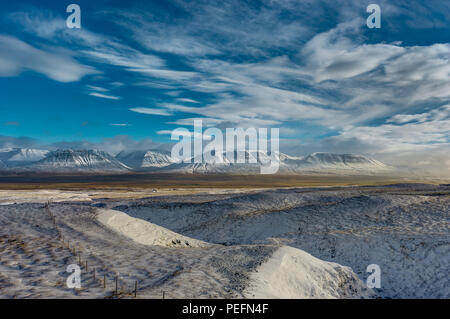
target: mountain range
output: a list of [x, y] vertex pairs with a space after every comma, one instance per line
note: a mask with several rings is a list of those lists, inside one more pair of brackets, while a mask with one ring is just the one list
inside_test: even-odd
[[[260, 172], [260, 166], [267, 162], [268, 157], [266, 153], [247, 151], [243, 153], [246, 163], [237, 163], [229, 161], [225, 153], [212, 155], [208, 163], [203, 162], [195, 163], [195, 159], [188, 163], [178, 163], [173, 160], [169, 152], [158, 150], [135, 151], [121, 152], [115, 156], [99, 150], [79, 150], [63, 149], [50, 151], [35, 149], [16, 148], [14, 149], [0, 149], [0, 170], [11, 172], [83, 173], [96, 173], [141, 171], [165, 173], [201, 174], [214, 173], [241, 174], [256, 174]], [[279, 161], [279, 173], [293, 174], [306, 173], [360, 174], [373, 174], [386, 173], [394, 169], [372, 158], [361, 155], [349, 154], [315, 153], [302, 157], [297, 157], [277, 152], [275, 156]]]

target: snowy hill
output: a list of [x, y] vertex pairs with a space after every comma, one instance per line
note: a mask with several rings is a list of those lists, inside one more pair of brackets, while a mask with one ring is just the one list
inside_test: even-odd
[[169, 152], [166, 152], [154, 150], [147, 151], [136, 151], [128, 152], [124, 151], [119, 153], [116, 157], [117, 159], [126, 165], [134, 169], [147, 168], [158, 168], [167, 166], [174, 163]]
[[82, 150], [78, 151], [68, 149], [70, 150], [58, 150], [49, 152], [45, 158], [37, 162], [27, 166], [27, 169], [39, 171], [54, 172], [54, 171], [73, 172], [97, 172], [120, 171], [126, 171], [130, 168], [112, 156], [105, 152], [94, 150]]

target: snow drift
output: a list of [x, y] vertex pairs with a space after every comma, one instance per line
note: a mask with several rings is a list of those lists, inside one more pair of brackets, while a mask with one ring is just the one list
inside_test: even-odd
[[373, 296], [373, 294], [350, 268], [334, 263], [321, 260], [301, 250], [287, 246], [282, 246], [277, 250], [268, 261], [264, 263], [254, 272], [250, 275], [250, 283], [243, 295], [250, 298], [321, 298], [367, 298]]
[[138, 243], [145, 245], [153, 245], [178, 248], [201, 247], [207, 247], [212, 245], [205, 242], [184, 236], [169, 230], [165, 228], [137, 218], [132, 217], [119, 211], [103, 209], [98, 209], [97, 220], [105, 226], [114, 231], [129, 238]]

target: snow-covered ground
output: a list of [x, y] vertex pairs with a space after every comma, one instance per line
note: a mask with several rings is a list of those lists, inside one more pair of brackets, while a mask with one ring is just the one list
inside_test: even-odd
[[[124, 196], [97, 196], [81, 191], [71, 197], [61, 191], [41, 191], [24, 193], [2, 191], [3, 204], [0, 208], [0, 298], [20, 297], [106, 298], [113, 295], [117, 275], [120, 297], [133, 297], [134, 283], [138, 281], [138, 298], [161, 298], [164, 290], [165, 298], [234, 298], [251, 297], [314, 298], [355, 298], [376, 297], [399, 298], [450, 298], [450, 204], [450, 186], [398, 185], [387, 187], [308, 188], [239, 192], [216, 192], [180, 195], [165, 193], [144, 198], [138, 191], [135, 198], [129, 193]], [[82, 262], [82, 289], [76, 290], [66, 288], [66, 266]], [[381, 288], [367, 289], [365, 283], [367, 277], [366, 266], [377, 263], [381, 269]], [[43, 203], [52, 193], [54, 198], [48, 210]], [[106, 275], [106, 289], [102, 286]]]

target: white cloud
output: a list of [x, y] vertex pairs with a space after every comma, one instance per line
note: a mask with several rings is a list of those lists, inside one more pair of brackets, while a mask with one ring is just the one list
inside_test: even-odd
[[212, 54], [219, 54], [220, 52], [207, 44], [200, 39], [184, 35], [176, 34], [177, 32], [173, 34], [167, 34], [163, 32], [159, 32], [160, 34], [155, 36], [153, 32], [146, 32], [139, 29], [134, 29], [135, 33], [135, 37], [143, 46], [152, 50], [186, 56], [194, 56]]
[[[80, 46], [79, 52], [86, 58], [99, 62], [121, 67], [130, 72], [138, 72], [146, 76], [159, 79], [163, 78], [173, 81], [185, 80], [195, 76], [195, 72], [178, 71], [165, 68], [165, 60], [155, 55], [143, 53], [142, 52], [120, 42], [122, 41], [110, 36], [106, 36], [89, 31], [86, 27], [76, 30], [67, 29], [64, 19], [55, 16], [49, 12], [35, 10], [31, 12], [20, 12], [9, 15], [16, 21], [20, 23], [26, 31], [51, 41], [58, 42], [64, 42]], [[166, 39], [160, 39], [165, 43]]]
[[[222, 1], [220, 7], [207, 1], [189, 2], [180, 1], [175, 4], [179, 9], [184, 11], [187, 18], [165, 19], [164, 15], [158, 16], [137, 10], [124, 12], [115, 12], [116, 16], [115, 22], [131, 31], [135, 40], [143, 46], [154, 51], [164, 52], [189, 57], [195, 57], [225, 54], [248, 54], [258, 56], [265, 56], [267, 49], [294, 48], [297, 44], [308, 32], [306, 25], [299, 17], [288, 19], [283, 17], [287, 10], [288, 5], [287, 1], [272, 1], [268, 0], [257, 5], [238, 1]], [[308, 10], [297, 4], [294, 13], [302, 14]]]
[[307, 67], [310, 71], [316, 82], [328, 80], [337, 80], [349, 78], [371, 71], [393, 56], [398, 55], [404, 52], [404, 48], [395, 45], [385, 44], [365, 44], [359, 45], [348, 38], [348, 34], [357, 34], [365, 21], [358, 19], [353, 21], [341, 24], [335, 28], [323, 33], [318, 34], [307, 43], [302, 50], [302, 56], [307, 60]]
[[117, 96], [108, 95], [96, 92], [92, 92], [90, 93], [89, 94], [89, 95], [100, 98], [115, 100], [119, 100], [121, 98]]
[[153, 115], [168, 116], [172, 115], [173, 114], [164, 109], [160, 109], [141, 107], [136, 107], [134, 108], [130, 108], [129, 110], [137, 113]]
[[[350, 128], [342, 131], [340, 135], [333, 139], [342, 141], [355, 139], [371, 148], [371, 152], [378, 155], [389, 155], [405, 153], [411, 154], [425, 152], [429, 152], [433, 150], [440, 154], [442, 150], [448, 149], [450, 144], [450, 105], [445, 105], [440, 108], [423, 113], [417, 114], [399, 114], [391, 118], [388, 123], [377, 126], [362, 126]], [[434, 157], [433, 152], [427, 154], [430, 158]], [[402, 123], [401, 125], [389, 123]], [[415, 160], [413, 156], [410, 160]]]
[[124, 67], [130, 70], [137, 71], [141, 70], [145, 70], [149, 67], [159, 67], [164, 65], [164, 61], [156, 56], [143, 54], [130, 49], [129, 49], [124, 52], [118, 52], [114, 49], [110, 48], [103, 48], [94, 52], [89, 50], [83, 51], [86, 55], [90, 56], [98, 60], [106, 62], [113, 65]]
[[192, 99], [184, 98], [177, 98], [176, 100], [180, 102], [191, 103], [201, 103], [197, 101]]
[[121, 123], [112, 123], [109, 125], [113, 126], [124, 127], [131, 126], [131, 124]]
[[65, 19], [52, 13], [52, 12], [40, 9], [29, 8], [28, 12], [16, 12], [9, 14], [9, 18], [13, 21], [21, 25], [24, 31], [34, 34], [42, 38], [52, 41], [64, 40], [74, 43], [83, 43], [90, 46], [94, 46], [103, 44], [107, 42], [107, 38], [91, 32], [87, 29], [83, 27], [83, 28], [75, 30], [67, 28]]
[[450, 44], [446, 44], [436, 44], [429, 46], [420, 46], [408, 47], [405, 53], [384, 66], [385, 75], [383, 79], [385, 83], [388, 83], [407, 91], [410, 95], [409, 100], [410, 103], [435, 98], [450, 98]]
[[450, 119], [450, 104], [448, 105], [444, 105], [440, 107], [427, 112], [420, 113], [414, 114], [398, 114], [387, 120], [388, 123], [393, 123], [402, 124], [415, 121], [419, 123], [423, 123], [427, 121], [438, 121], [448, 119]]
[[150, 76], [150, 77], [166, 79], [177, 81], [179, 81], [190, 80], [198, 75], [196, 72], [179, 71], [171, 70], [158, 69], [146, 68], [130, 68], [129, 71], [132, 71], [141, 73]]
[[63, 82], [71, 82], [78, 81], [83, 77], [90, 74], [96, 74], [100, 72], [91, 67], [81, 64], [65, 53], [51, 53], [34, 47], [14, 37], [0, 35], [0, 76], [15, 76], [25, 71], [33, 71], [43, 74], [56, 81]]
[[108, 89], [96, 86], [91, 85], [87, 85], [87, 88], [94, 91], [101, 92], [107, 92], [110, 90]]

